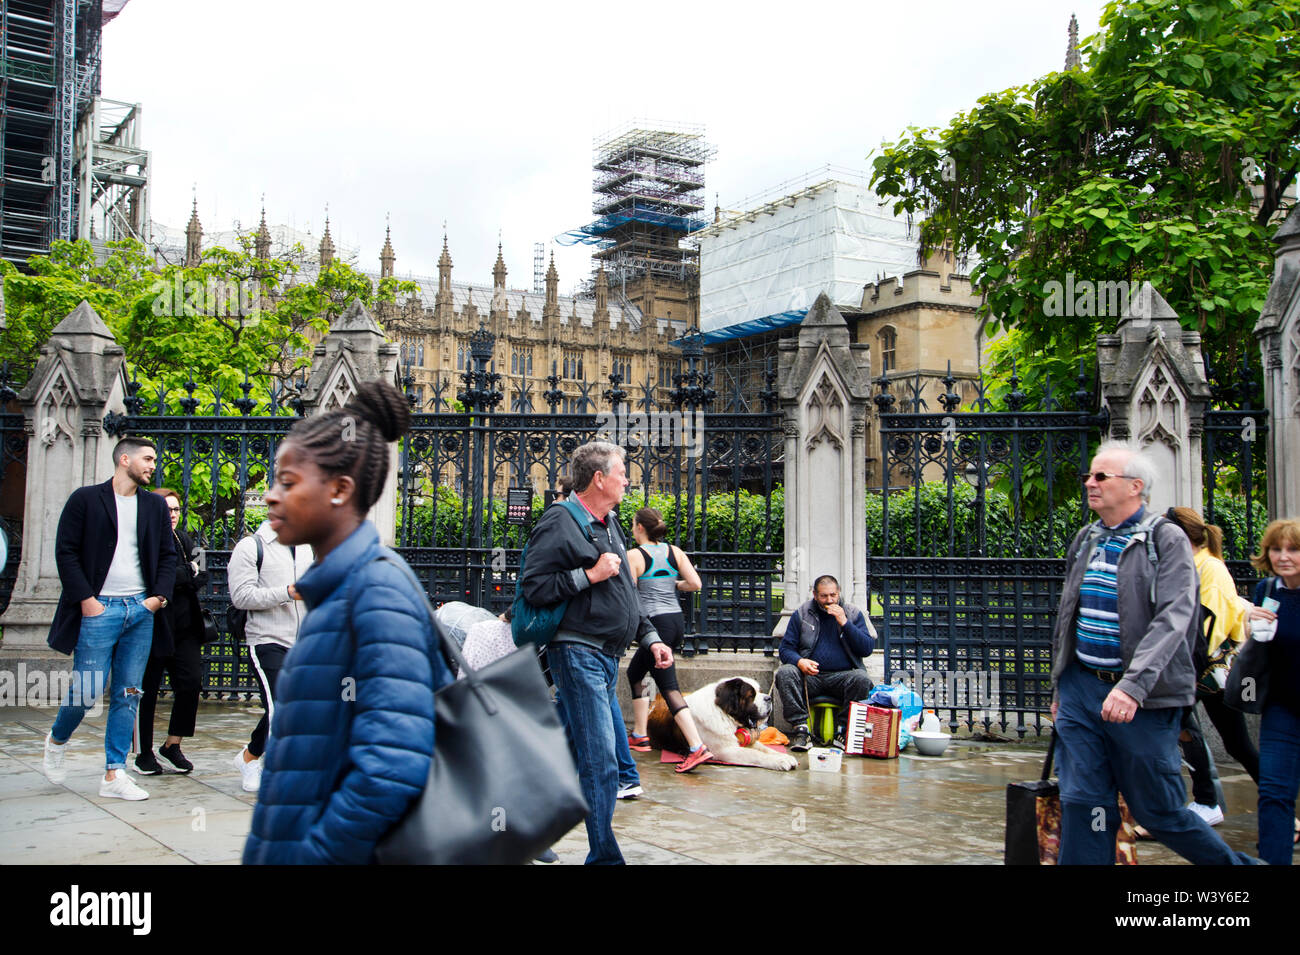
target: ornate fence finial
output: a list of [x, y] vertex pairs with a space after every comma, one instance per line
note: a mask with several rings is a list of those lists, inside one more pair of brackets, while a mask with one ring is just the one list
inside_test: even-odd
[[1009, 382], [1011, 389], [1006, 395], [1004, 400], [1009, 411], [1018, 412], [1024, 407], [1028, 399], [1027, 394], [1019, 388], [1020, 380], [1017, 371], [1016, 362], [1013, 358], [1012, 372]]
[[183, 386], [187, 393], [187, 397], [179, 400], [179, 404], [186, 416], [193, 416], [199, 404], [199, 400], [193, 397], [198, 385], [193, 381], [192, 370], [187, 369], [187, 379]]
[[250, 398], [250, 394], [253, 386], [249, 379], [247, 369], [245, 369], [244, 380], [239, 387], [243, 393], [243, 397], [235, 399], [232, 403], [240, 412], [244, 416], [248, 416], [256, 406], [256, 401]]
[[610, 404], [612, 409], [616, 409], [625, 401], [628, 393], [620, 387], [624, 379], [616, 372], [610, 374], [608, 377], [611, 387], [603, 392], [603, 396]]
[[956, 412], [961, 402], [960, 396], [953, 390], [957, 379], [952, 375], [951, 364], [951, 358], [947, 362], [947, 371], [945, 376], [941, 381], [946, 387], [946, 391], [938, 400], [946, 413], [951, 414]]
[[876, 395], [873, 400], [877, 407], [880, 414], [885, 414], [892, 413], [896, 399], [893, 395], [889, 393], [889, 380], [883, 372], [875, 381], [880, 390], [880, 394]]
[[565, 396], [560, 388], [561, 378], [557, 372], [557, 363], [553, 359], [551, 374], [544, 379], [551, 387], [542, 394], [543, 399], [549, 404], [550, 413], [554, 414]]
[[772, 364], [771, 358], [769, 356], [765, 361], [764, 379], [765, 387], [758, 395], [763, 404], [765, 412], [772, 413], [776, 411], [779, 393], [775, 387], [778, 375]]

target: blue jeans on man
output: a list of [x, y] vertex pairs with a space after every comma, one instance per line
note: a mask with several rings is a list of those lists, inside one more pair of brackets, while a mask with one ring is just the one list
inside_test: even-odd
[[1227, 865], [1254, 863], [1250, 857], [1231, 849], [1202, 819], [1185, 807], [1186, 792], [1181, 773], [1181, 753], [1178, 742], [1183, 708], [1140, 709], [1128, 724], [1101, 720], [1102, 706], [1112, 686], [1074, 664], [1063, 672], [1059, 686], [1059, 703], [1055, 728], [1058, 738], [1057, 757], [1061, 804], [1061, 829], [1060, 864], [1114, 865], [1119, 820], [1117, 789], [1122, 792], [1135, 818], [1155, 838], [1194, 864]]
[[590, 807], [586, 822], [589, 841], [587, 864], [622, 864], [624, 860], [613, 833], [612, 820], [619, 786], [638, 784], [639, 778], [627, 744], [626, 730], [617, 701], [618, 661], [613, 657], [580, 644], [560, 643], [547, 647], [551, 671], [564, 712], [564, 722], [575, 754], [583, 793]]
[[144, 673], [152, 647], [154, 616], [143, 604], [145, 595], [127, 597], [99, 597], [106, 610], [99, 615], [82, 618], [78, 640], [73, 657], [72, 682], [49, 735], [56, 744], [66, 743], [95, 702], [94, 698], [108, 686], [111, 693], [104, 742], [107, 770], [123, 770], [132, 741]]

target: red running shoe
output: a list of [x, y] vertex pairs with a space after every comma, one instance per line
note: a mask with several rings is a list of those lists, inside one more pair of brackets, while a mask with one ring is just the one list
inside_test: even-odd
[[708, 760], [713, 758], [713, 755], [706, 745], [701, 745], [700, 748], [689, 754], [674, 768], [677, 773], [684, 773], [692, 770]]
[[629, 748], [638, 752], [650, 752], [652, 748], [649, 742], [648, 736], [639, 736], [632, 734], [628, 734], [628, 741]]

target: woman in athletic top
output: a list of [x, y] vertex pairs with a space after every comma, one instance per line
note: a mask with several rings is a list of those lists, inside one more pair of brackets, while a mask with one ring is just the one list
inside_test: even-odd
[[[652, 508], [641, 508], [634, 517], [633, 533], [638, 546], [628, 552], [629, 569], [637, 585], [641, 610], [651, 621], [662, 640], [675, 652], [683, 643], [685, 618], [676, 594], [700, 590], [702, 584], [698, 574], [681, 548], [661, 542], [668, 529], [659, 511]], [[633, 657], [627, 672], [633, 703], [634, 729], [628, 744], [634, 750], [648, 752], [650, 748], [647, 732], [649, 706], [647, 674], [651, 675], [691, 750], [676, 768], [676, 772], [688, 772], [713, 756], [703, 744], [693, 718], [677, 683], [675, 666], [657, 669], [648, 647], [641, 646]]]

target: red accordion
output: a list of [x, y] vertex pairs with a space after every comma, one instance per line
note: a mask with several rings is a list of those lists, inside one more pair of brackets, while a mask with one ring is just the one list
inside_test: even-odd
[[901, 713], [900, 709], [879, 707], [860, 702], [850, 702], [848, 720], [846, 730], [846, 750], [848, 754], [880, 758], [897, 758]]

